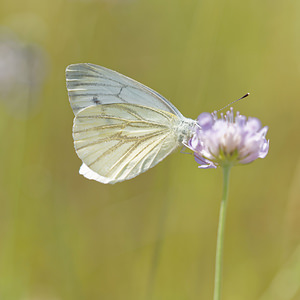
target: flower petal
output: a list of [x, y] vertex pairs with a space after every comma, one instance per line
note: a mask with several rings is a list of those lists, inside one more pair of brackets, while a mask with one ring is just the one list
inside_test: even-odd
[[209, 113], [205, 112], [201, 114], [200, 114], [198, 118], [197, 119], [199, 126], [200, 124], [201, 129], [205, 131], [206, 130], [210, 129], [213, 126], [214, 122], [213, 116]]

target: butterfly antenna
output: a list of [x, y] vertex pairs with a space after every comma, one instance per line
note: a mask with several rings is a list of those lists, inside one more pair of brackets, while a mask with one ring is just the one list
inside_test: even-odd
[[246, 94], [240, 98], [228, 104], [222, 108], [214, 112], [218, 112], [221, 111], [231, 105], [249, 96], [251, 94], [249, 93]]

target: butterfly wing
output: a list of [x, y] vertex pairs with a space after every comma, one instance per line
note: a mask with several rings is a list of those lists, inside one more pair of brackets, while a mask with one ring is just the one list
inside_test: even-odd
[[75, 115], [81, 110], [89, 106], [113, 103], [128, 103], [147, 106], [169, 112], [183, 119], [183, 116], [175, 106], [157, 92], [138, 82], [115, 71], [99, 66], [88, 63], [83, 63], [81, 64], [74, 64], [67, 67], [66, 74], [67, 87], [71, 106]]
[[177, 116], [169, 112], [154, 108], [139, 105], [123, 103], [115, 103], [111, 104], [93, 105], [77, 112], [74, 120], [73, 131], [73, 136], [76, 151], [79, 157], [84, 162], [79, 172], [89, 179], [93, 179], [103, 183], [114, 183], [126, 180], [134, 177], [154, 166], [177, 148], [179, 144], [178, 127], [181, 123], [181, 119]]

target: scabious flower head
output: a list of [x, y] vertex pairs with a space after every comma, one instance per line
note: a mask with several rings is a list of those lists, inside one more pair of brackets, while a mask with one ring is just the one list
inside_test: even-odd
[[6, 30], [0, 26], [0, 100], [15, 117], [26, 116], [36, 108], [38, 107], [39, 102], [41, 99], [40, 93], [44, 83], [45, 78], [47, 74], [48, 58], [47, 52], [39, 45], [26, 41], [25, 42], [18, 38], [11, 32]]
[[266, 140], [267, 127], [261, 128], [261, 122], [256, 118], [249, 117], [248, 119], [237, 112], [235, 116], [232, 107], [225, 115], [221, 114], [221, 118], [218, 119], [217, 114], [204, 113], [200, 114], [197, 120], [199, 126], [196, 129], [195, 133], [189, 141], [187, 146], [194, 152], [195, 160], [200, 165], [199, 168], [215, 168], [219, 166], [231, 166], [239, 164], [246, 164], [251, 162], [258, 158], [263, 158], [267, 155], [269, 147], [269, 140]]

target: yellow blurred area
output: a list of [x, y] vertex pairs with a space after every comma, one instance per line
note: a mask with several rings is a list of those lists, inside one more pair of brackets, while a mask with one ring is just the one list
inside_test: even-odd
[[300, 300], [300, 164], [299, 155], [300, 103], [299, 99], [300, 73], [300, 1], [279, 1], [119, 0], [31, 0], [17, 1], [1, 0], [0, 19], [0, 229], [0, 300], [181, 300], [212, 299], [217, 224], [222, 188], [222, 170], [199, 170], [192, 156], [175, 153], [154, 168], [132, 180], [114, 185], [106, 185], [87, 180], [77, 173], [81, 163], [74, 150], [71, 131], [73, 115], [68, 100], [65, 83], [65, 67], [71, 63], [89, 62], [110, 68], [137, 80], [156, 90], [172, 102], [186, 117], [195, 118], [203, 111], [213, 112], [250, 91], [251, 96], [235, 105], [242, 114], [260, 118], [263, 125], [269, 126], [270, 151], [266, 158], [232, 170], [225, 240], [223, 300]]

